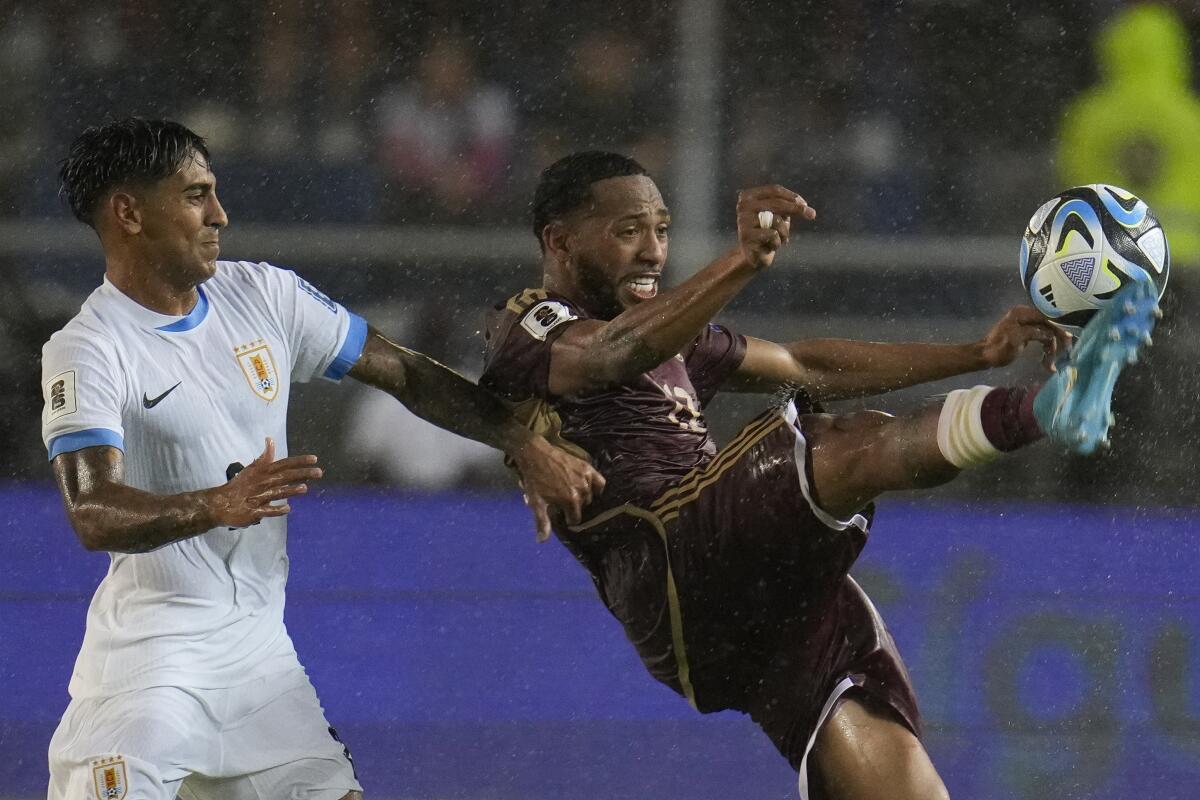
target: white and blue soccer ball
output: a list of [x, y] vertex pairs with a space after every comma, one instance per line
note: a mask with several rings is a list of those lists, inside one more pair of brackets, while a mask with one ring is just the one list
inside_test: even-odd
[[1020, 257], [1020, 277], [1035, 307], [1054, 323], [1080, 329], [1123, 286], [1135, 280], [1152, 280], [1160, 298], [1169, 275], [1169, 248], [1163, 229], [1145, 202], [1126, 190], [1105, 183], [1070, 188], [1041, 206], [1032, 217], [1023, 236]]

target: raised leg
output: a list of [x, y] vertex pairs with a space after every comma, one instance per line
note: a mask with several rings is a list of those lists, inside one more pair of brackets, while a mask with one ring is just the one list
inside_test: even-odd
[[889, 709], [860, 691], [846, 696], [818, 734], [809, 761], [811, 800], [948, 800], [949, 795], [921, 742]]

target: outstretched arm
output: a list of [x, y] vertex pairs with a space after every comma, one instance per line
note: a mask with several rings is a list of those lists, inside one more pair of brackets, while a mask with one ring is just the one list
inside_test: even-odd
[[275, 444], [269, 437], [261, 456], [222, 485], [209, 489], [170, 495], [153, 494], [124, 484], [122, 451], [105, 445], [57, 455], [51, 464], [72, 525], [83, 546], [89, 550], [132, 553], [145, 552], [220, 526], [245, 527], [266, 517], [283, 516], [291, 511], [287, 503], [272, 504], [306, 492], [307, 481], [321, 478], [316, 456], [304, 455], [274, 460]]
[[[610, 321], [586, 320], [572, 324], [553, 344], [549, 390], [556, 395], [569, 395], [625, 382], [675, 356], [702, 331], [703, 327], [762, 269], [772, 264], [775, 253], [789, 237], [791, 215], [814, 220], [815, 212], [797, 193], [780, 186], [768, 186], [740, 192], [737, 205], [738, 247], [725, 254], [677, 286], [622, 312]], [[777, 218], [772, 228], [757, 227], [759, 211], [771, 211]]]
[[[557, 448], [516, 421], [502, 402], [485, 390], [431, 358], [393, 343], [372, 327], [360, 357], [348, 373], [351, 377], [391, 394], [417, 415], [439, 427], [502, 450], [515, 462], [527, 491], [544, 498], [550, 505], [563, 511], [572, 525], [580, 520], [582, 511], [603, 488], [605, 480], [587, 463]], [[550, 524], [544, 508], [534, 508], [539, 535], [549, 535]]]
[[1025, 346], [1039, 342], [1044, 350], [1044, 365], [1052, 370], [1055, 354], [1069, 345], [1070, 335], [1046, 320], [1032, 306], [1013, 307], [981, 340], [973, 343], [950, 345], [913, 343], [883, 343], [830, 339], [804, 340], [782, 345], [748, 337], [746, 356], [741, 365], [723, 388], [736, 391], [769, 393], [788, 385], [804, 388], [813, 399], [832, 400], [873, 395], [1011, 363]]

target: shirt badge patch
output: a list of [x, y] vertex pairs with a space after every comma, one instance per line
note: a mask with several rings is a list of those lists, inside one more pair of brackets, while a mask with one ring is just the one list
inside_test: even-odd
[[73, 413], [77, 410], [77, 403], [74, 370], [68, 370], [49, 379], [46, 384], [46, 399], [48, 410], [47, 419], [52, 420]]
[[102, 800], [121, 800], [126, 797], [128, 787], [127, 780], [126, 766], [122, 755], [91, 761], [96, 797]]
[[561, 324], [578, 318], [569, 308], [560, 302], [547, 300], [535, 305], [522, 318], [520, 324], [530, 335], [539, 340], [544, 341], [551, 330]]
[[275, 363], [268, 344], [262, 338], [234, 348], [236, 358], [254, 393], [264, 400], [269, 402], [275, 399], [279, 391], [279, 379]]

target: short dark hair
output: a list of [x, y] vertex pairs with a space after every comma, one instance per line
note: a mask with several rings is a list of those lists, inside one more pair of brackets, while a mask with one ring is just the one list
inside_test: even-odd
[[203, 138], [179, 123], [166, 120], [148, 120], [133, 117], [88, 128], [75, 139], [60, 167], [61, 194], [65, 196], [75, 217], [94, 228], [94, 216], [97, 205], [107, 192], [120, 185], [131, 182], [156, 182], [174, 173], [189, 155], [197, 153], [209, 161], [209, 154]]
[[542, 232], [546, 225], [561, 218], [580, 207], [590, 198], [592, 184], [608, 178], [643, 175], [649, 175], [644, 167], [633, 159], [623, 155], [604, 151], [583, 151], [566, 156], [553, 163], [542, 172], [534, 194], [532, 206], [532, 222], [534, 234], [541, 244]]

